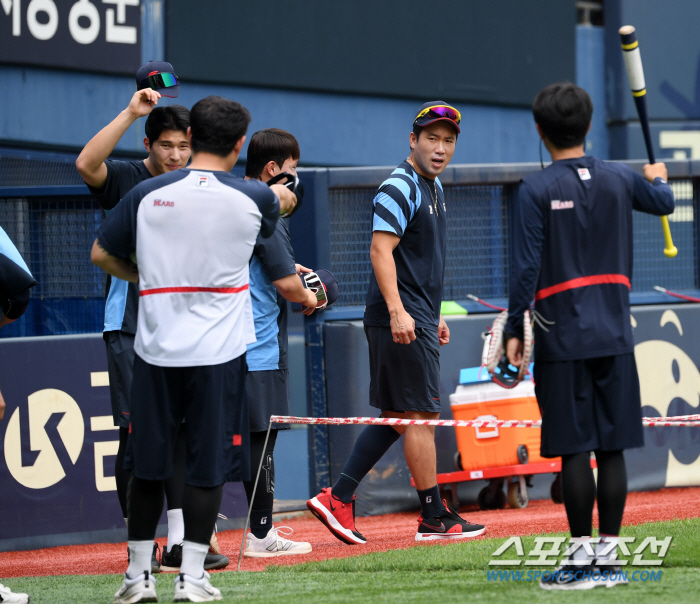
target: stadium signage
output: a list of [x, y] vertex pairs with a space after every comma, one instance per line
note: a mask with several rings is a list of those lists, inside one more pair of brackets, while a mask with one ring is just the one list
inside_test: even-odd
[[0, 0], [0, 63], [54, 67], [113, 73], [133, 73], [141, 63], [141, 19], [140, 0]]

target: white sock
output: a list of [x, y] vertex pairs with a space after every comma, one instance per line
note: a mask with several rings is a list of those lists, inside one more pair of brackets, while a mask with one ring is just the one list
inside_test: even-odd
[[[613, 554], [617, 554], [617, 549], [619, 542], [619, 536], [609, 536], [601, 536], [599, 543], [596, 546], [595, 553], [596, 551], [596, 557], [601, 560], [609, 560]], [[610, 549], [604, 555], [600, 553], [606, 549]], [[610, 544], [614, 544], [611, 550], [610, 548]]]
[[584, 565], [589, 564], [594, 560], [593, 549], [593, 542], [590, 537], [586, 536], [587, 537], [573, 538], [571, 540], [572, 544], [580, 544], [574, 552], [573, 551], [572, 558], [575, 565]]
[[185, 540], [183, 543], [182, 560], [180, 572], [196, 579], [202, 578], [204, 573], [204, 564], [207, 553], [209, 549], [209, 544], [201, 544]]
[[129, 565], [127, 571], [127, 577], [133, 579], [147, 571], [150, 573], [151, 569], [151, 561], [153, 549], [153, 541], [133, 541], [129, 540], [128, 544], [130, 559]]
[[168, 534], [167, 545], [168, 551], [172, 551], [172, 546], [182, 544], [184, 539], [184, 518], [182, 509], [167, 510], [168, 528]]

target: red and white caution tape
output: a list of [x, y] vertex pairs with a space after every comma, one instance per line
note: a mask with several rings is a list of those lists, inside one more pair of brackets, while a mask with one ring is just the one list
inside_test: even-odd
[[700, 299], [696, 297], [686, 295], [675, 292], [659, 286], [654, 286], [654, 289], [661, 292], [674, 297], [688, 301], [696, 303], [700, 303]]
[[507, 310], [506, 308], [498, 306], [493, 305], [474, 295], [468, 293], [467, 298], [477, 302], [485, 306], [494, 310], [503, 311]]
[[643, 418], [643, 425], [651, 427], [696, 427], [700, 426], [700, 420], [677, 420], [674, 418]]
[[[522, 427], [535, 428], [541, 428], [541, 420], [428, 420], [389, 418], [356, 417], [340, 418], [317, 418], [273, 415], [269, 420], [274, 423], [341, 425], [383, 425], [398, 426], [421, 425], [457, 427], [492, 428]], [[679, 426], [694, 427], [700, 427], [700, 415], [690, 416], [662, 417], [654, 418], [643, 418], [643, 426], [654, 426], [675, 427]]]

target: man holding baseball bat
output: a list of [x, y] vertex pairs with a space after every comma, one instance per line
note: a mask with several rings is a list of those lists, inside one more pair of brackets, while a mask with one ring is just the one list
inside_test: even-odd
[[[534, 369], [536, 393], [542, 416], [541, 454], [545, 457], [562, 456], [562, 491], [572, 538], [565, 565], [540, 584], [543, 589], [586, 589], [615, 583], [614, 579], [594, 581], [589, 573], [615, 570], [615, 554], [627, 493], [627, 479], [623, 449], [644, 446], [640, 394], [634, 351], [629, 302], [633, 262], [632, 209], [663, 216], [674, 211], [674, 201], [663, 162], [644, 166], [644, 178], [625, 165], [605, 162], [585, 155], [584, 144], [594, 110], [589, 95], [575, 84], [552, 84], [538, 93], [532, 106], [537, 130], [554, 163], [522, 180], [515, 206], [509, 311], [506, 329], [508, 362], [517, 367], [522, 359], [523, 315], [535, 298], [535, 310], [553, 325], [535, 326], [536, 358]], [[593, 506], [598, 501], [600, 542], [591, 541]], [[594, 451], [598, 469], [597, 487], [590, 463], [590, 452]]]

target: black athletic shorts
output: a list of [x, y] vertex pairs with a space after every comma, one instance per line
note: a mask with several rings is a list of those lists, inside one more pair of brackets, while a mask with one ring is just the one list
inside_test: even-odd
[[112, 331], [104, 333], [107, 355], [110, 395], [114, 425], [123, 428], [129, 428], [130, 408], [129, 402], [132, 384], [135, 355], [134, 348], [135, 335], [120, 331]]
[[535, 391], [542, 416], [541, 453], [542, 457], [554, 457], [598, 450], [613, 451], [640, 447], [644, 445], [640, 388], [634, 353], [621, 355], [561, 362], [537, 361], [534, 366]]
[[437, 331], [423, 328], [415, 328], [416, 340], [407, 345], [394, 343], [390, 327], [364, 326], [369, 347], [370, 369], [370, 405], [385, 411], [403, 412], [408, 411], [437, 413], [441, 412], [440, 393], [440, 348]]
[[217, 365], [186, 367], [162, 367], [148, 364], [136, 354], [131, 399], [131, 424], [124, 467], [139, 478], [147, 480], [164, 480], [172, 476], [175, 440], [182, 420], [186, 419], [187, 465], [186, 484], [204, 488], [217, 487], [225, 482], [250, 480], [249, 433], [248, 408], [245, 393], [246, 360], [244, 354], [228, 362]]
[[[250, 418], [250, 432], [262, 432], [268, 430], [270, 415], [290, 415], [289, 376], [289, 369], [275, 369], [277, 370], [248, 371], [246, 378], [246, 389]], [[290, 428], [290, 424], [274, 424], [274, 429], [285, 430]]]

